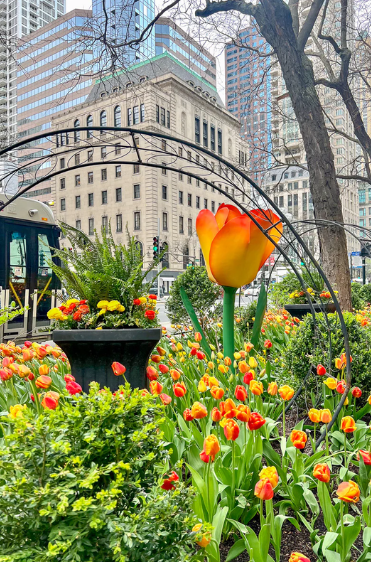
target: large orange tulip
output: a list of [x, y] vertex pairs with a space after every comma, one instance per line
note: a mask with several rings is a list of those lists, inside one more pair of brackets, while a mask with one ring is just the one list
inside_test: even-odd
[[[196, 222], [196, 228], [210, 280], [224, 286], [238, 288], [253, 281], [261, 268], [274, 249], [274, 245], [263, 233], [253, 221], [246, 214], [242, 214], [235, 206], [221, 204], [215, 215], [209, 210], [205, 209], [199, 212]], [[278, 216], [270, 210], [255, 209], [250, 212], [258, 223], [276, 243], [280, 240], [283, 228]]]
[[356, 482], [351, 481], [347, 481], [349, 482], [344, 482], [340, 484], [336, 492], [340, 500], [341, 500], [347, 503], [358, 503], [360, 496], [360, 490]]

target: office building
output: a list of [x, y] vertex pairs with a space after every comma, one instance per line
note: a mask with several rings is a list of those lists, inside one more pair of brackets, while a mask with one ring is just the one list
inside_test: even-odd
[[[137, 161], [136, 151], [125, 148], [126, 139], [132, 144], [132, 137], [126, 133], [103, 132], [90, 135], [89, 131], [70, 136], [69, 142], [77, 151], [67, 157], [59, 153], [65, 149], [60, 146], [57, 150], [58, 168], [66, 171], [53, 179], [56, 218], [79, 228], [89, 235], [110, 223], [115, 241], [126, 243], [126, 226], [140, 244], [146, 266], [152, 259], [152, 238], [158, 235], [158, 222], [160, 222], [160, 241], [168, 245], [167, 268], [162, 281], [166, 292], [176, 276], [187, 267], [188, 262], [204, 263], [195, 229], [195, 221], [200, 209], [207, 208], [215, 213], [220, 203], [229, 201], [212, 186], [205, 183], [202, 178], [228, 189], [230, 193], [245, 202], [245, 196], [237, 194], [231, 184], [232, 174], [227, 174], [211, 156], [205, 159], [201, 152], [175, 143], [175, 152], [184, 169], [201, 175], [201, 179], [191, 178], [183, 173], [167, 170], [166, 165], [174, 165], [174, 156], [165, 155], [161, 150], [170, 150], [173, 141], [147, 140], [141, 136], [136, 139], [139, 146], [146, 149], [146, 161], [160, 164], [164, 169], [130, 164], [115, 163], [115, 160]], [[237, 119], [225, 110], [221, 99], [210, 84], [166, 52], [144, 64], [140, 63], [131, 69], [129, 82], [126, 74], [105, 78], [94, 86], [85, 103], [53, 116], [53, 129], [92, 125], [99, 126], [132, 126], [140, 130], [160, 133], [186, 139], [238, 165], [239, 154], [247, 149], [239, 135], [240, 125]], [[80, 163], [92, 162], [93, 166], [69, 171], [69, 165], [74, 165], [73, 157]], [[62, 239], [61, 244], [68, 247], [68, 241]], [[197, 163], [203, 164], [205, 169], [198, 169]]]
[[163, 17], [156, 21], [155, 30], [156, 55], [168, 52], [179, 60], [193, 71], [209, 82], [212, 86], [216, 87], [216, 58], [204, 48], [179, 26], [169, 18]]
[[241, 121], [241, 136], [250, 145], [250, 158], [247, 164], [251, 177], [260, 184], [264, 173], [272, 165], [271, 146], [271, 85], [270, 72], [271, 58], [269, 52], [270, 47], [259, 34], [255, 27], [251, 26], [240, 31], [236, 41], [232, 41], [227, 44], [225, 50], [225, 101], [227, 109]]
[[[95, 35], [104, 31], [107, 35], [107, 40], [112, 46], [126, 43], [139, 38], [141, 34], [155, 17], [155, 4], [154, 0], [106, 0], [103, 8], [103, 0], [93, 0], [92, 5], [92, 25]], [[115, 62], [124, 67], [137, 62], [147, 60], [155, 55], [155, 40], [154, 33], [152, 32], [147, 34], [140, 43], [126, 46], [121, 49], [116, 49], [115, 56], [119, 58]], [[111, 53], [105, 49], [103, 44], [96, 43], [96, 57], [100, 56], [105, 60], [102, 61], [103, 66], [110, 63]]]
[[[48, 131], [52, 128], [51, 117], [56, 113], [84, 102], [92, 87], [93, 59], [92, 51], [85, 48], [83, 36], [86, 33], [91, 11], [87, 10], [73, 10], [30, 35], [19, 40], [18, 63], [19, 70], [18, 74], [17, 91], [18, 138], [22, 139]], [[32, 184], [34, 180], [48, 172], [53, 163], [48, 157], [55, 144], [55, 138], [35, 140], [25, 149], [18, 151], [19, 164], [22, 168], [19, 175], [19, 188]], [[51, 186], [45, 181], [27, 195], [31, 197], [36, 197], [44, 202], [50, 200]], [[40, 161], [34, 161], [42, 156], [46, 158], [45, 163], [40, 167]]]

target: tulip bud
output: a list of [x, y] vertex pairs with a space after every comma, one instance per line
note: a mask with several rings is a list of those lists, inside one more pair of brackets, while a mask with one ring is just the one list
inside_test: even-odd
[[114, 375], [118, 376], [123, 375], [126, 371], [126, 367], [120, 363], [118, 362], [113, 362], [111, 366], [113, 371]]
[[146, 375], [147, 377], [150, 381], [158, 379], [159, 375], [155, 368], [151, 366], [148, 366], [146, 370]]
[[271, 483], [269, 479], [268, 478], [264, 478], [264, 479], [258, 481], [255, 487], [254, 494], [257, 497], [262, 500], [269, 500], [273, 498], [274, 494], [273, 488]]

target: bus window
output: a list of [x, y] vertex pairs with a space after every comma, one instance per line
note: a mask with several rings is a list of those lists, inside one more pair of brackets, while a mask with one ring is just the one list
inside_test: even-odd
[[52, 270], [49, 265], [49, 264], [52, 259], [52, 254], [49, 245], [47, 234], [38, 234], [38, 258], [37, 281], [37, 298], [38, 302], [37, 311], [37, 320], [46, 320], [48, 311], [51, 307], [52, 274]]
[[27, 251], [26, 234], [19, 232], [11, 232], [9, 239], [9, 279], [10, 299], [14, 299], [18, 305], [22, 307], [24, 304], [26, 284], [27, 283], [26, 270]]

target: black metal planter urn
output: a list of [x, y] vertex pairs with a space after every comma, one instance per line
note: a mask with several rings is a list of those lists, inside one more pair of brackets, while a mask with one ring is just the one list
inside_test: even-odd
[[111, 365], [117, 361], [126, 367], [125, 377], [133, 388], [147, 388], [146, 368], [149, 357], [153, 349], [161, 338], [161, 327], [152, 329], [139, 329], [93, 330], [86, 329], [78, 330], [55, 330], [52, 335], [53, 340], [66, 354], [71, 365], [71, 372], [84, 391], [89, 393], [89, 384], [93, 381], [99, 382], [101, 388], [108, 386], [112, 392], [125, 382], [123, 377], [114, 375]]
[[[291, 316], [296, 317], [302, 320], [305, 315], [313, 313], [309, 304], [289, 304], [284, 306], [284, 308]], [[320, 303], [313, 303], [313, 308], [316, 313], [321, 313], [325, 312], [326, 314], [333, 313], [337, 310], [334, 303], [318, 304]]]

